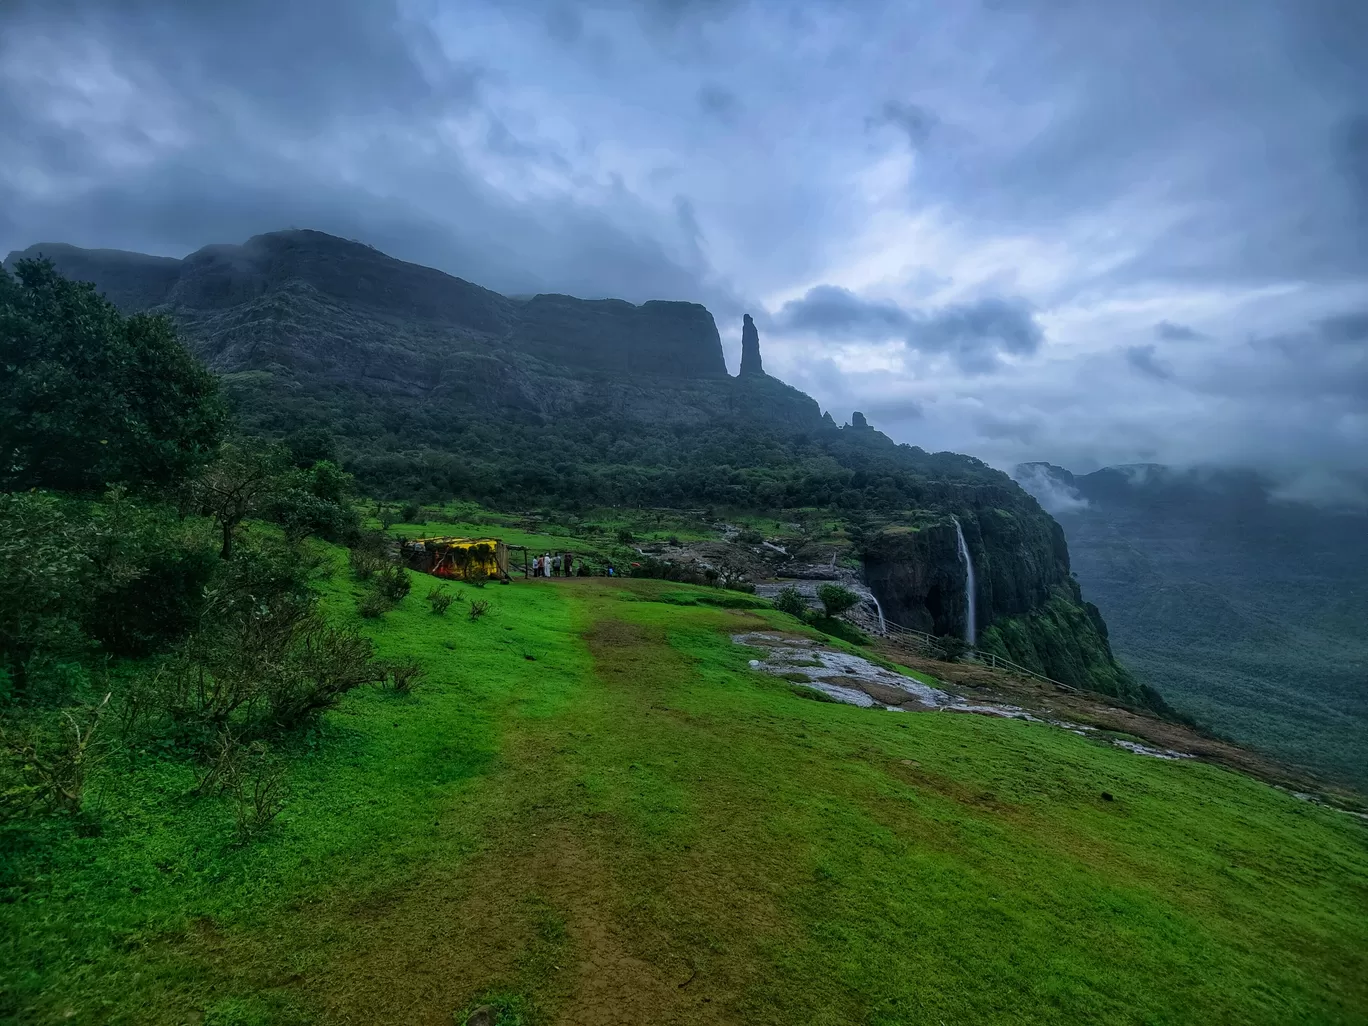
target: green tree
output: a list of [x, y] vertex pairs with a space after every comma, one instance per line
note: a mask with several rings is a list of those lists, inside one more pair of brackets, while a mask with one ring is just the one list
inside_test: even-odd
[[796, 588], [790, 586], [782, 589], [778, 592], [773, 600], [774, 607], [780, 611], [799, 618], [803, 618], [809, 609], [807, 602]]
[[860, 601], [859, 596], [850, 590], [840, 585], [827, 583], [820, 586], [817, 590], [817, 597], [822, 604], [827, 616], [834, 618], [839, 616], [856, 606]]
[[287, 487], [286, 475], [292, 464], [287, 448], [253, 439], [243, 439], [224, 443], [216, 460], [205, 469], [193, 486], [197, 506], [217, 521], [222, 537], [221, 558], [229, 559], [232, 554], [235, 535], [240, 524], [249, 517], [259, 515], [271, 507]]
[[170, 485], [186, 478], [211, 458], [223, 434], [226, 417], [213, 376], [184, 349], [167, 318], [142, 314], [125, 318], [89, 284], [67, 281], [45, 260], [22, 260], [17, 264], [17, 278], [0, 268], [0, 490], [42, 488], [81, 493], [97, 491], [114, 482], [142, 488]]

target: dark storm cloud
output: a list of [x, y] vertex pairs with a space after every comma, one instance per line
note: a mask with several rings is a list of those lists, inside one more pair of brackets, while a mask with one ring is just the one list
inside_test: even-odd
[[1208, 337], [1188, 326], [1167, 321], [1162, 321], [1155, 325], [1155, 335], [1165, 341], [1198, 341]]
[[948, 354], [966, 374], [988, 373], [1000, 366], [1000, 355], [1030, 356], [1038, 351], [1045, 337], [1029, 306], [1022, 301], [993, 298], [946, 306], [929, 312], [909, 311], [892, 302], [862, 299], [847, 289], [826, 285], [810, 289], [802, 299], [786, 302], [775, 319], [779, 330], [814, 335], [835, 341], [879, 342], [899, 338], [908, 348], [926, 354]]
[[1156, 354], [1156, 347], [1151, 343], [1126, 347], [1125, 357], [1128, 364], [1137, 371], [1152, 378], [1162, 381], [1173, 380], [1173, 371], [1160, 360]]
[[821, 285], [810, 289], [802, 299], [786, 302], [777, 315], [776, 322], [780, 330], [822, 335], [838, 340], [880, 341], [908, 335], [914, 318], [895, 303], [862, 299], [847, 289], [829, 285]]
[[[481, 150], [525, 169], [572, 177], [565, 150], [521, 136], [480, 98], [486, 82], [501, 77], [477, 61], [447, 56], [432, 25], [404, 18], [399, 4], [356, 0], [251, 0], [230, 6], [131, 1], [117, 6], [59, 2], [51, 7], [30, 6], [15, 23], [14, 45], [0, 50], [0, 130], [16, 147], [27, 176], [23, 186], [0, 170], [0, 208], [16, 212], [0, 240], [0, 250], [51, 240], [180, 254], [211, 242], [238, 242], [253, 234], [297, 225], [367, 241], [406, 259], [430, 263], [491, 287], [516, 292], [555, 290], [630, 298], [704, 298], [698, 268], [683, 268], [650, 231], [634, 231], [600, 209], [566, 196], [535, 196], [519, 202], [490, 187], [464, 151], [438, 144], [445, 121], [475, 113], [482, 119]], [[97, 87], [110, 97], [125, 88], [152, 102], [148, 111], [100, 111], [101, 96], [61, 95], [80, 81], [80, 63], [93, 55], [106, 63]], [[78, 103], [90, 116], [72, 125], [57, 104]], [[154, 113], [172, 138], [158, 153]], [[357, 168], [339, 177], [332, 149]], [[47, 73], [32, 73], [32, 63], [67, 60]], [[110, 153], [137, 155], [111, 164]]]
[[1336, 315], [1321, 320], [1317, 326], [1318, 333], [1325, 340], [1334, 343], [1368, 341], [1368, 310]]
[[761, 323], [766, 366], [840, 410], [880, 411], [880, 426], [899, 440], [975, 453], [1004, 465], [1040, 457], [1064, 464], [1184, 459], [1196, 447], [1209, 459], [1360, 464], [1368, 442], [1363, 322], [1368, 300], [1368, 8], [1361, 0], [1096, 0], [986, 0], [978, 4], [725, 0], [256, 0], [219, 4], [151, 0], [0, 0], [0, 254], [44, 240], [178, 255], [292, 225], [331, 231], [504, 291], [701, 300], [711, 307], [734, 366], [743, 309]]

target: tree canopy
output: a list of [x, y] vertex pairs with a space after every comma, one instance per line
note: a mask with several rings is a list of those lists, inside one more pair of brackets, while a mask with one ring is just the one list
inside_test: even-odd
[[223, 434], [227, 419], [214, 377], [182, 346], [170, 321], [164, 316], [141, 314], [125, 317], [89, 284], [66, 280], [45, 260], [21, 260], [13, 276], [0, 267], [0, 490], [47, 488], [74, 493], [92, 493], [116, 482], [140, 489], [177, 483], [211, 458]]

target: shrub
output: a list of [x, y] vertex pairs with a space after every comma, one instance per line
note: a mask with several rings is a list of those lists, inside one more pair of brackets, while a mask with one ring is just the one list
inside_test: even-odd
[[636, 540], [632, 532], [629, 529], [623, 528], [616, 531], [616, 538], [618, 542], [625, 545], [632, 545]]
[[861, 601], [858, 595], [841, 585], [827, 583], [820, 586], [817, 590], [817, 597], [824, 607], [825, 613], [828, 617], [835, 618], [855, 607]]
[[162, 664], [155, 673], [140, 679], [130, 702], [143, 710], [142, 719], [149, 727], [159, 723], [194, 749], [203, 750], [225, 731], [249, 739], [304, 726], [355, 687], [384, 679], [384, 669], [373, 657], [372, 642], [353, 630], [335, 627], [321, 618], [310, 595], [282, 594], [253, 605], [218, 605], [202, 630], [191, 637], [177, 657]]
[[75, 815], [80, 813], [89, 772], [108, 754], [108, 746], [100, 726], [111, 696], [107, 694], [99, 704], [75, 712], [65, 711], [54, 725], [30, 724], [27, 728], [14, 726], [0, 727], [0, 748], [16, 770], [20, 785], [3, 796], [17, 805], [41, 804], [53, 810]]
[[434, 586], [428, 593], [426, 599], [434, 615], [444, 615], [456, 597], [443, 585]]
[[806, 601], [796, 588], [789, 586], [779, 591], [773, 600], [774, 609], [802, 619], [809, 611], [809, 607]]
[[385, 560], [380, 556], [363, 549], [354, 548], [349, 551], [349, 563], [355, 577], [359, 580], [367, 580], [387, 565]]
[[488, 601], [483, 599], [475, 599], [470, 602], [470, 607], [468, 611], [468, 618], [473, 622], [477, 621], [489, 611], [490, 605]]
[[738, 533], [738, 540], [744, 544], [751, 545], [759, 545], [763, 543], [764, 539], [763, 535], [759, 532], [752, 529], [746, 529]]
[[210, 752], [206, 771], [202, 774], [197, 791], [201, 793], [228, 794], [233, 808], [237, 836], [240, 843], [246, 843], [261, 833], [283, 809], [287, 795], [286, 768], [282, 761], [271, 756], [270, 749], [261, 741], [244, 744], [230, 732], [224, 730], [216, 739]]
[[390, 661], [383, 664], [386, 682], [397, 694], [410, 694], [423, 675], [423, 670], [417, 660], [411, 657], [407, 657], [401, 660]]
[[357, 614], [368, 619], [375, 619], [394, 608], [394, 604], [376, 591], [369, 591], [357, 601]]
[[412, 582], [407, 570], [392, 564], [388, 564], [375, 575], [373, 586], [376, 592], [395, 605], [410, 593], [412, 586]]
[[150, 553], [131, 579], [120, 581], [98, 596], [90, 612], [87, 630], [110, 653], [125, 656], [145, 656], [168, 647], [193, 629], [202, 613], [206, 592], [210, 589], [220, 564], [217, 553], [207, 548], [168, 547], [161, 551]]
[[968, 653], [970, 646], [963, 638], [953, 635], [946, 635], [938, 638], [936, 643], [939, 657], [945, 662], [957, 662]]
[[401, 508], [399, 514], [400, 518], [400, 522], [408, 524], [417, 524], [425, 522], [419, 519], [422, 517], [422, 508], [417, 502], [407, 502]]

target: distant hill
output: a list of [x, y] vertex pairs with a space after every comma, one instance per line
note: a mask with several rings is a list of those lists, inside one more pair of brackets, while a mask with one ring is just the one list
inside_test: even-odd
[[1228, 735], [1289, 761], [1336, 774], [1361, 786], [1368, 784], [1368, 514], [1351, 506], [1329, 507], [1282, 499], [1274, 483], [1249, 470], [1215, 469], [1178, 470], [1156, 465], [1117, 467], [1078, 477], [1059, 467], [1038, 463], [1019, 466], [1013, 476], [1052, 510], [1067, 534], [1074, 573], [1106, 617], [1114, 650], [1139, 679], [1159, 687], [1175, 706]]
[[373, 495], [421, 499], [463, 497], [498, 505], [579, 507], [615, 504], [830, 511], [858, 536], [870, 587], [903, 626], [961, 636], [968, 625], [968, 578], [958, 544], [959, 529], [975, 562], [979, 643], [1060, 680], [1157, 707], [1158, 695], [1141, 688], [1113, 661], [1100, 615], [1086, 605], [1069, 573], [1068, 551], [1057, 523], [1006, 475], [970, 457], [895, 444], [855, 413], [840, 427], [813, 399], [764, 372], [755, 325], [744, 325], [745, 360], [735, 378], [727, 373], [717, 324], [697, 303], [585, 300], [555, 294], [512, 299], [439, 271], [396, 260], [366, 245], [312, 231], [293, 230], [257, 236], [240, 245], [210, 245], [180, 260], [39, 244], [7, 259], [46, 256], [67, 276], [90, 282], [125, 312], [154, 310], [174, 318], [188, 344], [216, 371], [244, 428], [337, 455]]

